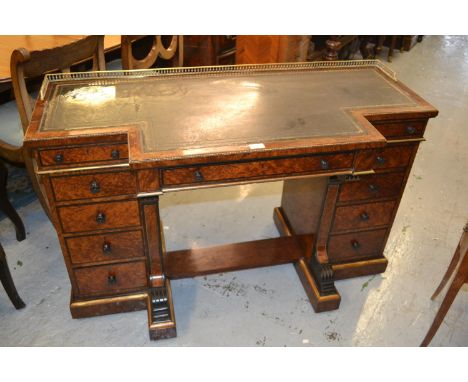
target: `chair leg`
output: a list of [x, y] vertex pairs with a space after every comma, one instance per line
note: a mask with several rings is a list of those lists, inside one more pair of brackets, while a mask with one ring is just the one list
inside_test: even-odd
[[386, 36], [378, 36], [378, 40], [374, 48], [374, 58], [378, 57], [379, 56], [383, 46], [384, 41]]
[[396, 40], [397, 36], [391, 36], [391, 41], [388, 54], [388, 62], [392, 62], [392, 59], [395, 46], [396, 42]]
[[21, 309], [26, 306], [18, 294], [10, 273], [3, 248], [0, 243], [0, 279], [6, 292], [16, 309]]
[[460, 259], [460, 243], [459, 243], [454, 253], [453, 257], [443, 278], [431, 298], [431, 300], [434, 300], [444, 288], [451, 276], [455, 270], [458, 263]]
[[8, 170], [2, 161], [0, 161], [0, 208], [9, 218], [15, 226], [17, 240], [20, 241], [24, 240], [26, 236], [24, 224], [14, 208], [11, 204], [8, 198], [7, 191], [7, 186]]
[[468, 252], [463, 254], [463, 258], [458, 269], [456, 274], [438, 311], [434, 320], [421, 345], [422, 346], [428, 346], [428, 345], [437, 331], [455, 298], [458, 292], [462, 286], [467, 280], [468, 266]]

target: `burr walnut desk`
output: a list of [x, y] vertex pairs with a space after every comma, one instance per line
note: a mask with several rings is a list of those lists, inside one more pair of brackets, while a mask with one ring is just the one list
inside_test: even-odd
[[[429, 118], [437, 115], [438, 111], [397, 80], [395, 75], [377, 60], [360, 61], [186, 68], [120, 72], [52, 74], [46, 77], [24, 142], [39, 175], [59, 238], [72, 287], [70, 307], [73, 318], [77, 318], [144, 309], [148, 310], [150, 338], [155, 339], [176, 336], [176, 326], [169, 280], [233, 270], [288, 263], [293, 264], [316, 312], [338, 309], [341, 298], [334, 285], [335, 280], [383, 272], [388, 264], [383, 252], [415, 155]], [[166, 252], [158, 207], [158, 197], [166, 192], [276, 180], [284, 180], [282, 204], [272, 213], [280, 234], [277, 238], [197, 249]]]

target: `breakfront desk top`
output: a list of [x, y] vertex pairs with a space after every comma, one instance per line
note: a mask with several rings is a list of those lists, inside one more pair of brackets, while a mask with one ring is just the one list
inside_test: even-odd
[[42, 115], [29, 129], [25, 140], [31, 146], [35, 140], [71, 137], [88, 137], [119, 132], [130, 132], [134, 145], [130, 145], [129, 162], [176, 160], [181, 163], [197, 157], [238, 154], [259, 156], [266, 152], [287, 150], [291, 153], [313, 152], [331, 148], [376, 147], [384, 143], [384, 139], [361, 115], [392, 113], [396, 108], [401, 112], [435, 112], [432, 107], [395, 79], [394, 73], [375, 60], [335, 63], [312, 63], [164, 69], [91, 73], [56, 74], [48, 75], [41, 90], [40, 106], [35, 110]]
[[[335, 280], [384, 272], [388, 262], [383, 253], [411, 167], [429, 119], [437, 115], [437, 110], [397, 80], [394, 73], [376, 60], [161, 69], [136, 71], [51, 74], [45, 78], [24, 143], [50, 207], [49, 214], [57, 231], [72, 288], [70, 307], [73, 318], [79, 318], [147, 308], [150, 337], [154, 340], [177, 335], [170, 285], [171, 279], [288, 263], [294, 265], [314, 309], [318, 312], [339, 308], [341, 298], [334, 285]], [[281, 205], [272, 214], [281, 237], [211, 247], [166, 251], [159, 211], [159, 197], [166, 192], [275, 180], [284, 179]]]

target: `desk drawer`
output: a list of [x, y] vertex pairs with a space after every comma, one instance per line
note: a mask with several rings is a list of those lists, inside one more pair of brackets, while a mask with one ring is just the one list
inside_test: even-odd
[[71, 260], [73, 264], [81, 264], [105, 261], [120, 260], [131, 260], [132, 258], [145, 257], [142, 233], [139, 229], [138, 231], [121, 232], [117, 233], [111, 233], [100, 235], [85, 236], [66, 238], [66, 243]]
[[125, 201], [102, 203], [89, 204], [76, 206], [59, 207], [58, 212], [64, 233], [79, 232], [105, 229], [131, 227], [140, 225], [140, 221], [138, 203], [135, 199], [130, 201]]
[[80, 268], [74, 270], [75, 278], [79, 291], [79, 295], [91, 295], [124, 292], [143, 288], [147, 286], [147, 274], [144, 260], [130, 263]]
[[336, 208], [332, 231], [336, 231], [360, 229], [371, 228], [369, 227], [389, 225], [395, 205], [396, 201], [390, 201], [388, 202], [379, 202], [346, 206]]
[[338, 201], [343, 202], [366, 200], [384, 198], [391, 198], [398, 197], [405, 174], [402, 171], [397, 173], [392, 173], [362, 176], [359, 180], [355, 181], [344, 182], [341, 186]]
[[167, 186], [215, 182], [257, 179], [279, 176], [286, 176], [292, 174], [296, 175], [317, 172], [325, 173], [329, 171], [352, 169], [353, 161], [353, 153], [344, 153], [335, 155], [327, 154], [317, 156], [303, 157], [276, 159], [228, 164], [205, 165], [190, 167], [169, 168], [163, 171], [163, 184]]
[[327, 250], [329, 259], [333, 263], [337, 263], [344, 262], [355, 259], [357, 260], [374, 256], [382, 256], [383, 244], [386, 237], [387, 229], [380, 229], [371, 231], [341, 235], [330, 236]]
[[74, 164], [83, 164], [88, 165], [92, 163], [110, 162], [108, 163], [120, 162], [128, 158], [128, 147], [126, 143], [120, 143], [116, 144], [112, 144], [64, 148], [50, 149], [38, 151], [41, 165], [46, 167], [53, 166], [64, 166]]
[[413, 144], [411, 145], [407, 145], [389, 146], [383, 149], [367, 150], [362, 150], [357, 154], [355, 164], [356, 171], [360, 171], [372, 169], [378, 170], [380, 169], [399, 168], [406, 167], [409, 163], [414, 149], [418, 146]]
[[373, 124], [381, 134], [390, 139], [402, 139], [415, 138], [422, 137], [426, 126], [427, 120], [412, 120], [408, 121], [388, 122], [377, 122], [373, 123]]
[[136, 178], [133, 172], [128, 171], [116, 172], [85, 175], [52, 177], [51, 182], [56, 201], [62, 201], [121, 195], [133, 195], [137, 193]]

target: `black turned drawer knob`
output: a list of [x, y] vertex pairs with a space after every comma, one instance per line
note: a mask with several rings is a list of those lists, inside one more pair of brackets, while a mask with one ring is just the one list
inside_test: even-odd
[[111, 286], [112, 285], [116, 284], [117, 280], [116, 276], [114, 275], [109, 275], [108, 278], [108, 282]]
[[355, 239], [351, 241], [351, 244], [354, 249], [359, 249], [361, 245], [360, 244], [357, 240], [355, 240]]
[[202, 174], [199, 170], [196, 170], [194, 176], [195, 174], [195, 180], [198, 181], [203, 181], [204, 179], [203, 175]]
[[117, 159], [121, 158], [120, 157], [120, 153], [119, 150], [112, 150], [111, 153], [111, 158], [116, 160]]
[[99, 224], [105, 223], [106, 219], [106, 217], [104, 213], [100, 212], [96, 215], [96, 222]]
[[56, 157], [54, 158], [56, 163], [62, 163], [63, 161], [63, 155], [62, 153], [58, 153], [54, 156]]
[[414, 126], [408, 125], [407, 127], [406, 125], [406, 130], [409, 135], [411, 135], [415, 134], [417, 130]]
[[378, 187], [376, 185], [372, 184], [369, 185], [369, 190], [372, 192], [376, 192], [378, 191]]
[[365, 221], [369, 220], [369, 215], [365, 212], [363, 212], [360, 216], [361, 220]]
[[108, 242], [104, 242], [102, 249], [104, 253], [109, 254], [111, 251], [111, 244]]
[[327, 160], [323, 159], [321, 159], [320, 164], [321, 164], [321, 168], [325, 170], [329, 169], [330, 165], [329, 167], [329, 162]]
[[384, 164], [385, 163], [385, 159], [384, 157], [379, 155], [379, 156], [376, 157], [376, 161], [380, 164]]
[[93, 180], [90, 184], [90, 189], [91, 193], [96, 194], [96, 193], [100, 192], [100, 187], [99, 183], [95, 180]]

